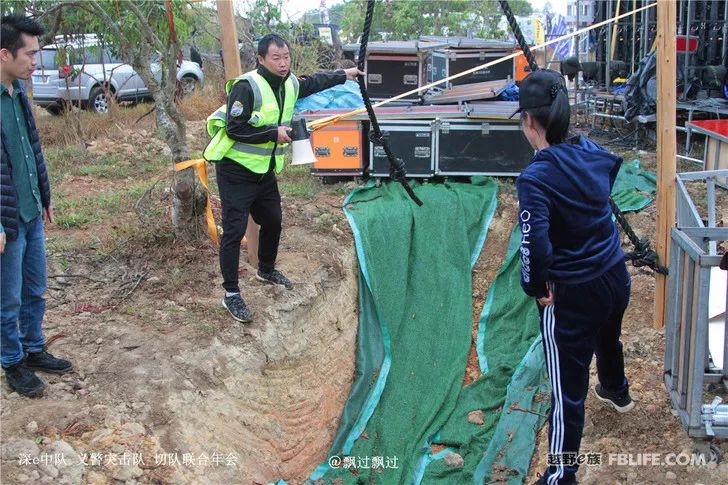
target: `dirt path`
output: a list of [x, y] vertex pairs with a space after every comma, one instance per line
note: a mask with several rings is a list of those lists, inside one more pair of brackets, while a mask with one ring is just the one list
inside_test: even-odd
[[[325, 457], [353, 376], [353, 350], [356, 328], [355, 264], [352, 250], [311, 258], [310, 246], [330, 247], [334, 241], [300, 230], [289, 232], [287, 250], [280, 264], [298, 284], [292, 292], [252, 283], [252, 268], [243, 265], [241, 274], [247, 300], [257, 312], [255, 322], [247, 328], [232, 322], [220, 308], [218, 291], [208, 291], [220, 278], [201, 268], [215, 263], [212, 253], [180, 267], [147, 265], [133, 298], [118, 309], [108, 309], [100, 289], [73, 282], [76, 301], [56, 306], [47, 313], [46, 336], [60, 336], [51, 346], [52, 352], [72, 358], [77, 371], [64, 377], [42, 376], [49, 386], [44, 399], [32, 401], [19, 397], [3, 385], [3, 483], [82, 483], [66, 469], [18, 464], [20, 449], [43, 456], [58, 447], [72, 447], [79, 454], [103, 454], [104, 464], [86, 466], [87, 483], [105, 483], [101, 475], [130, 483], [164, 482], [179, 483], [263, 483], [275, 476], [299, 478]], [[120, 268], [82, 268], [74, 263], [74, 272], [109, 282]], [[222, 463], [181, 467], [164, 466], [173, 456], [181, 462], [186, 454], [202, 459], [222, 459]], [[114, 463], [126, 455], [144, 459], [139, 466]], [[171, 293], [165, 287], [172, 277], [186, 282]], [[42, 440], [39, 447], [32, 440]]]

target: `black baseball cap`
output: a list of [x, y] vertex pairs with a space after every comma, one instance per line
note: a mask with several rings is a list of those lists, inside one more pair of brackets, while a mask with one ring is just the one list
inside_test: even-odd
[[563, 75], [556, 71], [544, 69], [539, 69], [528, 75], [521, 83], [519, 91], [519, 108], [511, 116], [511, 118], [521, 111], [541, 107], [550, 106], [555, 98], [559, 91], [567, 92], [566, 85]]

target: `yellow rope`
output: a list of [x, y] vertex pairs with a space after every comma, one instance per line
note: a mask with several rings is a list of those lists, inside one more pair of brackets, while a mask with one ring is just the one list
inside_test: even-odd
[[[522, 54], [518, 51], [482, 65], [477, 66], [444, 79], [436, 81], [425, 86], [417, 88], [374, 104], [372, 108], [377, 108], [389, 103], [426, 90], [454, 79], [459, 78], [483, 69], [514, 58]], [[555, 44], [619, 20], [625, 17], [636, 14], [646, 9], [654, 7], [657, 3], [652, 3], [598, 23], [563, 36], [534, 46], [530, 49], [535, 50]], [[334, 115], [311, 121], [307, 125], [309, 130], [316, 130], [332, 124], [338, 121], [366, 112], [366, 108], [361, 108], [339, 115]]]

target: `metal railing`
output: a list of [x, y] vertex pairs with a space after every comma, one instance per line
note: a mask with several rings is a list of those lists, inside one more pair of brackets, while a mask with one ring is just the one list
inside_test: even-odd
[[[679, 418], [691, 437], [702, 438], [713, 436], [728, 437], [728, 404], [722, 404], [718, 397], [708, 404], [704, 402], [705, 384], [718, 384], [728, 390], [728, 339], [725, 332], [728, 327], [728, 308], [723, 328], [723, 357], [721, 362], [715, 362], [709, 350], [709, 308], [711, 268], [719, 266], [721, 258], [717, 253], [717, 241], [728, 241], [728, 228], [716, 227], [715, 181], [717, 177], [728, 177], [728, 170], [707, 171], [678, 174], [676, 196], [677, 227], [672, 229], [666, 317], [665, 340], [664, 381]], [[706, 226], [687, 190], [685, 181], [706, 180], [708, 214]]]

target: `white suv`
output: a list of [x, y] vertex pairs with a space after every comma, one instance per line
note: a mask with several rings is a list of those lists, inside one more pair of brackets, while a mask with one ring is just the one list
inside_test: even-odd
[[[60, 113], [64, 106], [72, 103], [94, 112], [107, 112], [109, 107], [106, 88], [120, 101], [129, 101], [136, 102], [151, 99], [150, 92], [140, 77], [129, 64], [125, 63], [107, 47], [103, 47], [94, 35], [85, 35], [67, 43], [56, 37], [56, 44], [43, 46], [39, 55], [38, 65], [32, 77], [33, 87], [33, 102], [54, 114]], [[181, 82], [185, 94], [193, 91], [198, 84], [204, 81], [203, 69], [196, 62], [182, 61], [177, 72], [177, 79]], [[161, 70], [158, 62], [153, 59], [152, 70], [156, 78], [160, 79]]]

